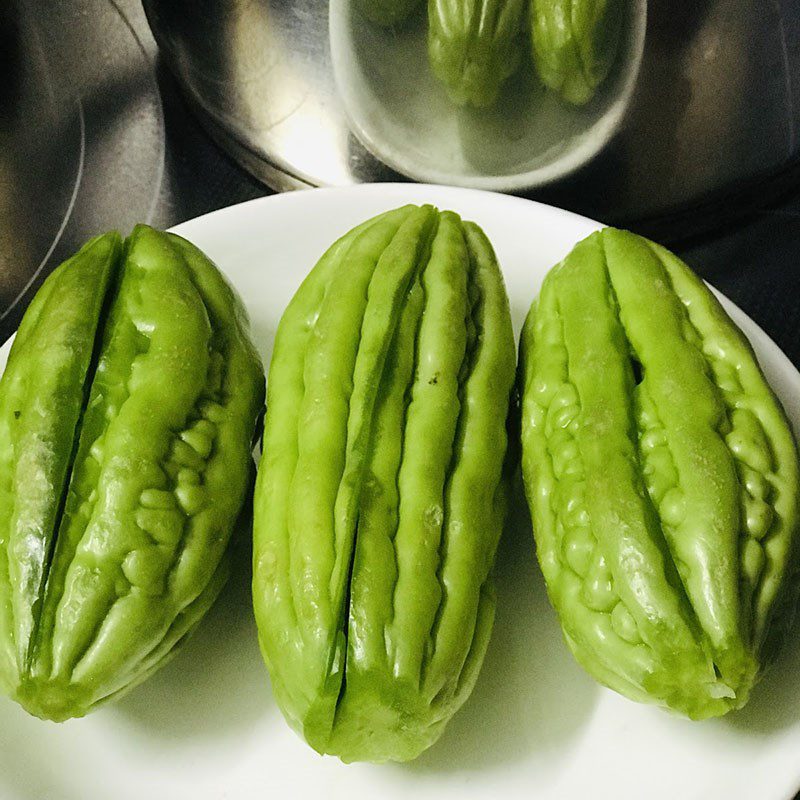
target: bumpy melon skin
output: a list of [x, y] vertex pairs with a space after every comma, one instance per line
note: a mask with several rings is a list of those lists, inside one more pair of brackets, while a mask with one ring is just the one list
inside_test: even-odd
[[792, 614], [797, 592], [799, 475], [797, 449], [786, 416], [762, 374], [751, 346], [704, 283], [669, 251], [624, 230], [605, 229], [582, 241], [549, 273], [529, 315], [521, 338], [522, 464], [540, 564], [566, 640], [578, 660], [598, 681], [633, 699], [655, 703], [694, 719], [722, 715], [745, 704], [764, 664], [770, 660]]
[[409, 761], [431, 745], [472, 691], [487, 645], [495, 608], [491, 569], [504, 517], [508, 476], [506, 423], [515, 370], [515, 350], [507, 297], [497, 262], [486, 238], [476, 226], [428, 206], [406, 206], [372, 219], [334, 244], [312, 271], [285, 312], [278, 330], [270, 371], [263, 453], [255, 491], [253, 596], [260, 641], [275, 696], [288, 722], [317, 750], [350, 761]]
[[248, 335], [245, 309], [217, 269], [201, 252], [179, 237], [139, 225], [124, 244], [116, 233], [94, 239], [46, 280], [24, 317], [0, 385], [0, 682], [4, 691], [38, 717], [59, 721], [82, 715], [130, 689], [165, 662], [211, 606], [227, 577], [227, 546], [249, 486], [252, 438], [264, 395], [263, 369]]

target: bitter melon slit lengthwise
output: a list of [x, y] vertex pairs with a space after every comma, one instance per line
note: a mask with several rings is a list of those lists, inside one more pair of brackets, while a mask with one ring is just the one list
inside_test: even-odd
[[608, 76], [618, 56], [621, 42], [633, 4], [628, 0], [530, 0], [531, 41], [533, 61], [540, 79], [545, 86], [557, 92], [567, 101], [576, 105], [588, 103]]
[[346, 760], [409, 760], [433, 743], [472, 690], [486, 648], [494, 611], [491, 569], [504, 515], [506, 496], [506, 422], [515, 369], [515, 351], [508, 304], [500, 271], [488, 241], [477, 226], [428, 206], [405, 206], [365, 222], [330, 247], [304, 282], [280, 321], [270, 370], [263, 452], [254, 499], [254, 603], [262, 648], [276, 698], [287, 719], [315, 749]]
[[32, 713], [55, 721], [82, 715], [142, 681], [168, 658], [210, 607], [227, 578], [227, 545], [248, 487], [252, 436], [264, 393], [262, 366], [249, 340], [244, 309], [215, 266], [201, 252], [179, 237], [139, 225], [124, 245], [117, 233], [96, 238], [45, 280], [22, 321], [0, 384], [0, 687]]
[[715, 717], [745, 704], [762, 667], [772, 659], [791, 618], [797, 591], [798, 555], [798, 463], [795, 442], [782, 409], [763, 376], [750, 345], [703, 282], [667, 250], [630, 233], [606, 228], [583, 241], [548, 275], [526, 322], [521, 341], [523, 469], [541, 567], [566, 639], [579, 662], [602, 683], [634, 699], [655, 702], [693, 718]]

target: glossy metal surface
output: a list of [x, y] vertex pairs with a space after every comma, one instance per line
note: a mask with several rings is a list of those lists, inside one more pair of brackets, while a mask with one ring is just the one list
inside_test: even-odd
[[391, 179], [393, 173], [373, 159], [350, 134], [333, 85], [328, 43], [328, 3], [324, 0], [151, 0], [143, 2], [153, 31], [169, 63], [211, 132], [244, 166], [277, 190], [316, 185], [338, 185], [356, 182]]
[[[607, 220], [638, 220], [673, 214], [705, 202], [727, 203], [743, 189], [767, 181], [799, 159], [800, 102], [800, 6], [791, 0], [685, 1], [676, 3], [650, 2], [647, 46], [636, 97], [621, 134], [597, 160], [574, 176], [534, 196]], [[194, 0], [144, 0], [151, 25], [167, 59], [213, 135], [249, 170], [274, 188], [387, 180], [392, 173], [364, 151], [349, 132], [333, 86], [327, 31], [328, 0]], [[720, 208], [705, 210], [713, 217]], [[425, 62], [412, 68], [427, 70]]]
[[164, 132], [160, 98], [148, 54], [119, 7], [109, 0], [8, 0], [0, 5], [0, 164], [0, 340], [5, 338], [49, 268], [70, 254], [89, 236], [109, 228], [127, 229], [137, 221], [152, 219], [159, 196], [164, 159]]

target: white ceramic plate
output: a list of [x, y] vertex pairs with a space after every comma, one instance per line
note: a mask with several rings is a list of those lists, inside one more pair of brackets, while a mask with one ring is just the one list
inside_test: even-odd
[[[31, 718], [11, 701], [0, 699], [0, 797], [4, 800], [251, 800], [304, 797], [436, 800], [487, 798], [554, 800], [786, 800], [800, 784], [800, 640], [798, 636], [755, 693], [747, 709], [723, 719], [695, 724], [626, 700], [598, 686], [572, 661], [545, 595], [522, 502], [517, 497], [516, 512], [504, 536], [497, 569], [498, 613], [492, 642], [474, 694], [435, 746], [409, 765], [348, 765], [314, 754], [285, 724], [271, 697], [267, 674], [259, 655], [250, 607], [247, 553], [242, 553], [234, 579], [192, 640], [169, 665], [121, 701], [84, 719], [57, 725]], [[519, 199], [467, 190], [415, 185], [371, 185], [340, 189], [305, 191], [253, 201], [185, 223], [175, 229], [205, 250], [232, 279], [250, 308], [257, 345], [268, 356], [279, 317], [298, 284], [328, 244], [362, 219], [406, 202], [431, 202], [479, 222], [492, 239], [505, 273], [517, 331], [546, 271], [599, 224], [575, 215]], [[727, 305], [748, 336], [796, 426], [800, 419], [800, 376], [767, 336], [742, 313]]]

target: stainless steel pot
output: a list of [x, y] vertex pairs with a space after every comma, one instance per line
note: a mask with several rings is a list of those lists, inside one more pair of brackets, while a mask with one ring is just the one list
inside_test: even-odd
[[[775, 180], [797, 164], [800, 146], [800, 5], [790, 0], [686, 0], [672, 3], [650, 0], [646, 51], [633, 104], [620, 134], [593, 163], [559, 184], [536, 192], [535, 196], [609, 221], [626, 222], [682, 217], [687, 228], [724, 216], [744, 200], [758, 200], [779, 185]], [[144, 0], [145, 10], [162, 53], [208, 129], [251, 173], [278, 189], [392, 179], [393, 173], [369, 155], [349, 132], [333, 86], [328, 41], [328, 1], [321, 0]]]

